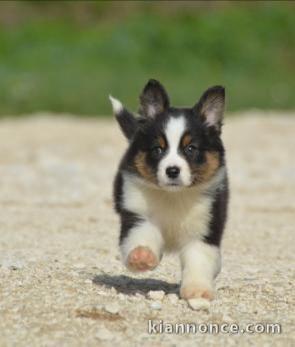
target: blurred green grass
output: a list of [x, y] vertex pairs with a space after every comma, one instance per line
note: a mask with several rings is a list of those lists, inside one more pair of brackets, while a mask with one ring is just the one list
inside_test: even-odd
[[[107, 96], [111, 94], [118, 98], [131, 109], [136, 109], [138, 95], [149, 77], [159, 79], [166, 87], [175, 105], [193, 105], [203, 90], [209, 86], [216, 84], [226, 85], [228, 99], [228, 110], [233, 111], [249, 108], [272, 109], [295, 109], [295, 103], [295, 7], [291, 4], [258, 2], [253, 6], [235, 5], [212, 9], [207, 9], [185, 7], [180, 10], [165, 14], [151, 6], [139, 6], [138, 10], [125, 16], [106, 20], [99, 18], [86, 24], [74, 21], [67, 17], [46, 18], [35, 16], [14, 26], [0, 26], [0, 115], [19, 115], [45, 110], [83, 115], [109, 115], [111, 111]], [[114, 11], [120, 11], [120, 7], [113, 4]]]

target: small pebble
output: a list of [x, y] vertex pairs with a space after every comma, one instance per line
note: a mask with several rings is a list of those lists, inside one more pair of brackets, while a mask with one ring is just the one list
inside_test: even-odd
[[152, 302], [150, 305], [151, 309], [156, 310], [161, 310], [162, 306], [162, 304], [160, 302], [156, 301]]
[[189, 299], [188, 302], [189, 307], [194, 310], [204, 310], [209, 311], [210, 305], [210, 301], [206, 299], [201, 298], [197, 298], [195, 299]]
[[107, 329], [105, 327], [101, 327], [98, 332], [97, 332], [95, 336], [96, 336], [96, 338], [103, 340], [110, 340], [114, 338], [113, 334]]
[[109, 303], [111, 304], [106, 304], [104, 307], [105, 311], [106, 311], [112, 314], [116, 314], [118, 313], [120, 309], [118, 304], [114, 303]]
[[99, 295], [104, 296], [108, 296], [110, 295], [106, 292], [101, 290], [98, 290], [97, 293]]
[[178, 296], [175, 294], [168, 294], [167, 297], [170, 302], [170, 303], [175, 304], [177, 304], [179, 300]]
[[83, 282], [86, 284], [92, 284], [93, 283], [91, 279], [87, 279]]
[[117, 294], [117, 290], [113, 287], [110, 289], [111, 293], [112, 294]]
[[121, 300], [125, 300], [125, 295], [123, 293], [119, 293], [118, 296], [119, 299]]
[[147, 295], [147, 297], [153, 300], [161, 300], [159, 301], [163, 300], [164, 296], [165, 296], [165, 292], [161, 290], [159, 291], [149, 291]]

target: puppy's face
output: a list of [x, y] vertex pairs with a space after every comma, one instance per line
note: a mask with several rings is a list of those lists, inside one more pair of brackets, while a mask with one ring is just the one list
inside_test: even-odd
[[[144, 89], [140, 97], [141, 105], [140, 111], [141, 117], [133, 119], [136, 123], [133, 134], [129, 137], [130, 143], [124, 162], [126, 170], [136, 175], [146, 182], [167, 190], [177, 190], [198, 185], [210, 181], [222, 166], [223, 162], [224, 151], [220, 137], [221, 124], [224, 106], [224, 89], [220, 87], [213, 87], [205, 92], [198, 103], [193, 108], [176, 108], [170, 107], [167, 94], [158, 81], [150, 80]], [[125, 111], [125, 118], [127, 111], [121, 108], [121, 112]], [[119, 121], [121, 126], [125, 122]], [[117, 113], [117, 118], [121, 117]]]

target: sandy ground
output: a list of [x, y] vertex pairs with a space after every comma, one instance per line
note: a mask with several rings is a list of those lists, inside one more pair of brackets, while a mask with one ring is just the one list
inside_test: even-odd
[[[121, 265], [118, 249], [118, 220], [112, 209], [111, 193], [113, 176], [119, 159], [126, 145], [114, 121], [85, 120], [45, 115], [18, 120], [1, 120], [0, 125], [0, 296], [0, 346], [134, 346], [216, 346], [294, 346], [294, 233], [295, 211], [295, 117], [291, 115], [266, 114], [251, 112], [239, 117], [228, 118], [224, 130], [224, 138], [227, 149], [231, 188], [230, 215], [223, 244], [223, 269], [217, 280], [217, 297], [208, 310], [192, 311], [183, 300], [176, 297], [180, 275], [179, 263], [175, 256], [165, 257], [157, 271], [138, 276], [130, 273]], [[225, 334], [148, 334], [148, 319], [170, 323], [237, 323], [243, 328], [249, 323], [280, 323], [282, 334], [253, 333]], [[164, 290], [165, 296], [157, 300], [149, 299], [149, 290]]]

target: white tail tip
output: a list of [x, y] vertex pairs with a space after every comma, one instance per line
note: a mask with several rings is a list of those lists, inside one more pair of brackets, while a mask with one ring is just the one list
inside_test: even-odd
[[112, 105], [113, 111], [116, 114], [120, 113], [123, 109], [123, 107], [122, 103], [118, 100], [114, 98], [110, 95], [109, 94], [109, 99]]

